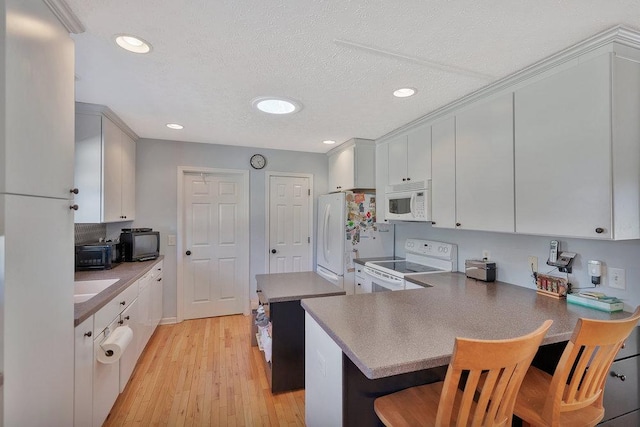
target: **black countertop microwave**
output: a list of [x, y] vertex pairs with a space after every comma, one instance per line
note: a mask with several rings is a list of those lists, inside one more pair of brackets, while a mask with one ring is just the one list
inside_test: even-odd
[[102, 242], [98, 243], [93, 243], [78, 245], [75, 246], [75, 270], [95, 270], [110, 269], [116, 266], [122, 260], [121, 251], [121, 247], [119, 243], [111, 242]]
[[159, 257], [159, 247], [160, 241], [159, 232], [147, 228], [142, 229], [124, 229], [120, 236], [120, 240], [123, 258], [123, 261], [130, 262], [151, 260]]

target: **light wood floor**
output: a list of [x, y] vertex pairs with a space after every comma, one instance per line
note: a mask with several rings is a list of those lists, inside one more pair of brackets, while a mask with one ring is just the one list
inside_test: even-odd
[[119, 396], [104, 426], [153, 425], [180, 426], [300, 426], [304, 425], [304, 390], [272, 395], [264, 371], [261, 352], [255, 347], [251, 347], [249, 338], [250, 316], [231, 316], [185, 321], [180, 324], [159, 326], [142, 355], [126, 389]]

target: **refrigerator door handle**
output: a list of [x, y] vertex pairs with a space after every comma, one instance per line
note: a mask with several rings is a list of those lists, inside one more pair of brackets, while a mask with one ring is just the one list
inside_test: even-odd
[[338, 285], [339, 280], [339, 276], [323, 268], [319, 267], [316, 272], [318, 274], [327, 280], [336, 285]]
[[324, 220], [323, 235], [324, 233], [323, 240], [323, 254], [326, 262], [328, 260], [329, 256], [328, 252], [329, 242], [328, 243], [329, 235], [329, 229], [330, 209], [331, 205], [326, 205], [325, 208]]

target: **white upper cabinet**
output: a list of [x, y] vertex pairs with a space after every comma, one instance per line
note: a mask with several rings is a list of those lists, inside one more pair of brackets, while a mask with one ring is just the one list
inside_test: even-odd
[[640, 64], [607, 53], [574, 66], [516, 91], [515, 100], [516, 231], [520, 233], [607, 239], [639, 239], [640, 173], [640, 131], [637, 125], [640, 114]]
[[456, 166], [455, 162], [456, 158], [455, 137], [455, 117], [452, 116], [432, 125], [432, 185], [431, 189], [432, 211], [432, 224], [435, 227], [450, 228], [455, 228], [456, 220]]
[[357, 189], [371, 189], [375, 188], [375, 142], [370, 140], [360, 139], [351, 139], [328, 153], [328, 176], [329, 192], [342, 191]]
[[431, 178], [431, 126], [421, 126], [421, 127], [400, 136], [390, 141], [388, 149], [388, 185], [394, 185], [406, 183], [421, 182], [425, 182]]
[[514, 153], [513, 114], [513, 94], [509, 93], [487, 101], [475, 102], [471, 107], [457, 113], [455, 124], [456, 133], [455, 164], [456, 188], [455, 192], [456, 202], [456, 227], [463, 229], [508, 232], [514, 232], [514, 174], [513, 157]]
[[377, 144], [375, 152], [375, 187], [378, 200], [376, 212], [376, 222], [380, 223], [384, 223], [388, 222], [385, 217], [384, 197], [388, 181], [389, 145], [385, 143], [383, 144]]
[[69, 34], [51, 13], [38, 2], [3, 2], [3, 34], [2, 42], [4, 46], [3, 77], [3, 135], [1, 143], [0, 193], [8, 193], [67, 199], [74, 198], [70, 191], [74, 185], [73, 170], [74, 145], [73, 140], [74, 100], [74, 43]]
[[97, 106], [83, 107], [88, 104], [82, 104], [76, 114], [76, 147], [75, 170], [75, 186], [80, 190], [75, 199], [79, 207], [74, 218], [76, 223], [99, 223], [133, 221], [135, 217], [135, 143], [130, 135], [100, 111], [108, 111], [103, 107]]

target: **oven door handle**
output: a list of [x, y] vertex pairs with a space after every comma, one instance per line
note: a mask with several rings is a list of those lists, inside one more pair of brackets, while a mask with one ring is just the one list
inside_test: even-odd
[[380, 272], [370, 267], [364, 267], [364, 273], [376, 279], [376, 281], [383, 282], [390, 285], [395, 286], [400, 286], [404, 287], [404, 279], [391, 276], [389, 277], [386, 275], [383, 276]]

